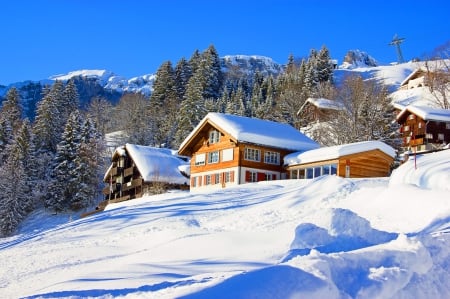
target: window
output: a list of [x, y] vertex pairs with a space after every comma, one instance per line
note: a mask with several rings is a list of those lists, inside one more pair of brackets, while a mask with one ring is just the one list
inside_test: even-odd
[[280, 158], [280, 154], [277, 152], [271, 152], [267, 151], [269, 152], [265, 152], [264, 158], [264, 162], [268, 164], [272, 164], [279, 165]]
[[219, 131], [215, 130], [213, 130], [209, 132], [209, 143], [211, 144], [218, 143], [220, 139], [220, 135]]
[[315, 177], [314, 176], [313, 168], [307, 168], [306, 171], [306, 177], [307, 179], [311, 179]]
[[422, 128], [423, 125], [421, 121], [420, 123], [419, 121], [418, 126], [419, 129]]
[[450, 123], [446, 123], [446, 129], [450, 129]]
[[254, 161], [260, 162], [260, 150], [251, 148], [245, 148], [244, 157], [245, 160]]
[[427, 133], [426, 135], [426, 139], [433, 139], [433, 134], [431, 133]]
[[298, 177], [298, 171], [296, 168], [295, 170], [291, 170], [291, 176], [290, 174], [291, 179], [297, 179]]
[[231, 181], [231, 177], [230, 172], [225, 172], [224, 175], [224, 181], [227, 183]]
[[410, 128], [407, 124], [407, 126], [404, 126], [404, 131], [406, 132], [410, 130]]
[[332, 165], [324, 165], [322, 168], [322, 173], [323, 175], [327, 175], [330, 174], [330, 166]]
[[257, 182], [257, 172], [250, 172], [250, 182]]
[[220, 182], [220, 175], [221, 174], [218, 173], [214, 174], [214, 182], [215, 184], [219, 184]]
[[219, 151], [216, 151], [208, 153], [208, 164], [218, 163], [219, 161]]
[[438, 135], [438, 140], [439, 140], [443, 141], [444, 139], [444, 134], [440, 133]]
[[195, 157], [195, 165], [197, 166], [201, 165], [205, 165], [205, 155], [204, 153], [202, 154], [197, 154]]
[[230, 149], [226, 149], [222, 150], [222, 162], [228, 161], [232, 161], [233, 159], [233, 150], [231, 147]]
[[205, 175], [205, 185], [210, 185], [211, 183], [211, 175]]
[[319, 166], [320, 167], [315, 167], [314, 170], [314, 177], [318, 177], [321, 176], [321, 167]]

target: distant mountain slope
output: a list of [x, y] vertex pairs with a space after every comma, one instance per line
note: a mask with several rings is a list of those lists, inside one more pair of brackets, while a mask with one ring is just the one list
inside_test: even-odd
[[[15, 87], [19, 90], [24, 108], [24, 115], [33, 120], [36, 106], [42, 97], [42, 90], [45, 85], [50, 85], [57, 80], [67, 81], [72, 78], [75, 80], [80, 96], [80, 102], [82, 106], [87, 105], [94, 96], [105, 98], [114, 104], [118, 102], [121, 96], [126, 93], [141, 93], [147, 96], [151, 95], [156, 74], [146, 74], [128, 79], [107, 70], [78, 70], [63, 74], [55, 75], [39, 81], [27, 81], [19, 82], [6, 86], [0, 86], [0, 102], [10, 88]], [[334, 71], [335, 82], [339, 85], [345, 77], [351, 74], [357, 74], [366, 79], [374, 79], [388, 86], [390, 93], [396, 92], [402, 81], [416, 69], [420, 66], [420, 62], [410, 62], [394, 65], [378, 65], [377, 61], [365, 52], [357, 50], [348, 51], [343, 63]], [[226, 55], [221, 58], [222, 70], [228, 73], [228, 77], [235, 78], [245, 77], [250, 78], [257, 72], [265, 76], [271, 75], [275, 77], [284, 71], [284, 65], [276, 62], [271, 58], [257, 55], [250, 56], [246, 55]], [[422, 96], [420, 95], [413, 96], [408, 93], [396, 93], [394, 101], [400, 103], [413, 103]]]

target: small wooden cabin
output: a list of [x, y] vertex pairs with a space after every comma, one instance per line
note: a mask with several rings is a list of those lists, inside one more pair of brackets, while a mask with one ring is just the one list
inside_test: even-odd
[[450, 110], [433, 108], [429, 107], [408, 105], [397, 115], [396, 120], [400, 126], [400, 132], [403, 139], [403, 147], [404, 151], [419, 152], [426, 152], [440, 149], [450, 142]]
[[300, 153], [294, 153], [285, 157], [285, 163], [290, 179], [309, 179], [324, 175], [336, 175], [341, 177], [352, 178], [381, 177], [389, 176], [392, 164], [396, 155], [395, 149], [384, 143], [379, 141], [368, 141], [321, 148]]
[[426, 69], [427, 68], [421, 67], [416, 69], [401, 82], [400, 85], [399, 89], [401, 90], [405, 90], [426, 86], [426, 83], [427, 85], [426, 78], [428, 73]]
[[297, 113], [297, 115], [301, 115], [304, 120], [308, 122], [322, 122], [329, 121], [336, 113], [336, 112], [344, 109], [344, 106], [340, 102], [323, 98], [308, 98], [302, 106]]
[[106, 200], [110, 202], [118, 202], [141, 197], [145, 194], [161, 193], [167, 189], [187, 189], [189, 181], [188, 170], [188, 158], [177, 156], [176, 152], [169, 149], [152, 147], [130, 144], [126, 144], [125, 146], [119, 147], [113, 152], [111, 164], [104, 176], [104, 182], [107, 186], [102, 190]]
[[190, 187], [191, 191], [223, 188], [228, 186], [267, 180], [275, 180], [285, 178], [285, 170], [283, 166], [283, 158], [289, 153], [319, 148], [318, 144], [291, 126], [286, 124], [254, 118], [218, 113], [208, 113], [180, 146], [178, 154], [191, 157], [190, 168]]

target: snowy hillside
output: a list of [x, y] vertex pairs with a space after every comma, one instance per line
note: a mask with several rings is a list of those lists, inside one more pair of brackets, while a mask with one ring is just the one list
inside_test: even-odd
[[[450, 149], [409, 160], [394, 172], [391, 178], [353, 179], [325, 176], [310, 180], [291, 180], [254, 183], [210, 193], [195, 194], [176, 192], [109, 205], [105, 211], [87, 218], [68, 220], [67, 215], [58, 215], [43, 220], [37, 212], [23, 225], [18, 235], [0, 240], [0, 298], [113, 298], [370, 298], [450, 298], [450, 206], [449, 201]], [[41, 223], [45, 221], [48, 229], [41, 231]]]

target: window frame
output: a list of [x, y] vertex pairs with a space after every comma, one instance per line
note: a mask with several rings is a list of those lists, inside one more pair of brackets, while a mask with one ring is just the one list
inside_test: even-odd
[[269, 151], [265, 151], [264, 156], [264, 163], [269, 164], [276, 165], [280, 165], [280, 154], [279, 152]]
[[220, 159], [220, 156], [219, 151], [211, 151], [213, 152], [208, 152], [208, 164], [215, 164], [219, 163]]
[[261, 160], [261, 150], [259, 149], [249, 147], [245, 147], [244, 152], [244, 160], [258, 162], [262, 161]]
[[219, 131], [214, 129], [209, 132], [209, 144], [213, 144], [221, 142], [220, 141], [220, 135], [221, 135]]

